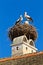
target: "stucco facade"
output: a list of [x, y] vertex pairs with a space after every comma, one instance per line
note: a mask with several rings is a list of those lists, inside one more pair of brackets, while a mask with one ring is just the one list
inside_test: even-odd
[[[16, 46], [13, 46], [12, 49], [12, 56], [24, 55], [23, 54], [23, 46], [24, 45], [20, 44]], [[17, 49], [18, 46], [18, 51]]]
[[[18, 37], [13, 40], [13, 44], [11, 45], [12, 49], [12, 56], [17, 56], [26, 54], [31, 53], [33, 53], [37, 51], [37, 47], [36, 49], [33, 41], [32, 39], [30, 39], [28, 40], [25, 35]], [[32, 43], [29, 42], [31, 42], [32, 40]]]

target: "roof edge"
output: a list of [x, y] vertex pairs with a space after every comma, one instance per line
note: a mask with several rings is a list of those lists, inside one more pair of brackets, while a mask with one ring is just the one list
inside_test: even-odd
[[43, 54], [43, 52], [35, 52], [37, 53], [26, 54], [21, 56], [17, 56], [8, 58], [0, 59], [0, 62], [6, 62], [4, 61], [14, 60], [24, 58], [34, 56]]

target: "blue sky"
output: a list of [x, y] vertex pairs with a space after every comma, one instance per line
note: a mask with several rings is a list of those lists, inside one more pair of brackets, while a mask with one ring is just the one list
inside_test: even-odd
[[35, 44], [36, 44], [36, 48], [37, 47], [39, 51], [43, 51], [43, 0], [0, 0], [0, 58], [9, 57], [11, 56], [11, 49], [10, 44], [12, 43], [8, 37], [8, 28], [14, 25], [15, 22], [18, 18], [21, 13], [23, 15], [25, 11], [27, 11], [29, 15], [33, 18], [34, 22], [34, 23], [31, 24], [33, 25], [37, 28], [38, 36], [38, 37]]

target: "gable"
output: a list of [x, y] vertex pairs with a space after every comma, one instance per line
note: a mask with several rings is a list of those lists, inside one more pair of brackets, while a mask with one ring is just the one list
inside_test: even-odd
[[23, 43], [24, 42], [22, 41], [27, 42], [27, 39], [25, 35], [21, 36], [20, 36], [13, 39], [13, 43], [12, 44], [14, 45]]

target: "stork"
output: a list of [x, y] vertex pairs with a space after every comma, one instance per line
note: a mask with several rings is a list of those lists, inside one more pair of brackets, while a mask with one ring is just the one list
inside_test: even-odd
[[24, 16], [28, 21], [32, 21], [33, 23], [33, 19], [28, 15], [27, 16], [27, 11], [26, 13], [25, 11]]
[[22, 15], [20, 15], [20, 18], [16, 21], [15, 25], [18, 24], [20, 24], [23, 19]]

